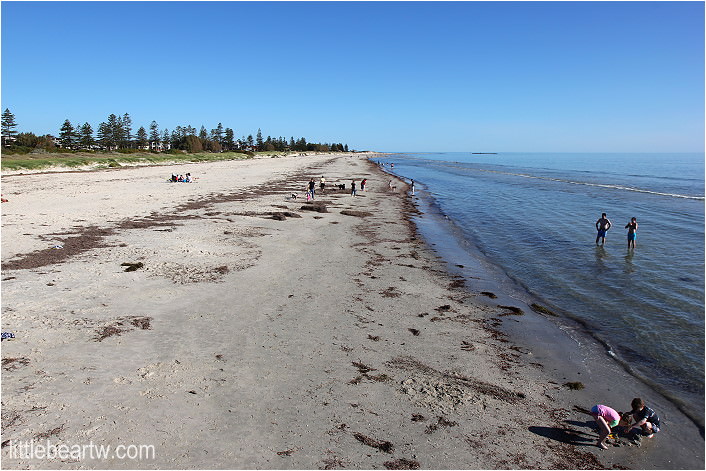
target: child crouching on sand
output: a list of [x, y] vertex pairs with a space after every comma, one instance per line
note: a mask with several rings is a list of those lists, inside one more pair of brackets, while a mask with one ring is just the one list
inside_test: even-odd
[[644, 401], [640, 398], [634, 398], [631, 402], [632, 411], [623, 415], [623, 418], [627, 421], [627, 425], [629, 425], [632, 418], [635, 422], [629, 432], [632, 435], [637, 436], [640, 431], [649, 438], [653, 438], [654, 434], [660, 431], [660, 419], [653, 410], [645, 405]]
[[603, 449], [607, 449], [608, 448], [605, 442], [606, 438], [611, 434], [611, 428], [616, 426], [620, 423], [621, 417], [619, 413], [610, 407], [603, 405], [596, 405], [589, 411], [598, 425], [599, 433], [599, 438], [597, 444], [597, 446]]

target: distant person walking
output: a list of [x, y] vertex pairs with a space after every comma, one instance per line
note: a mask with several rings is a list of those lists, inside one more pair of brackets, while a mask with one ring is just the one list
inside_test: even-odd
[[601, 218], [596, 221], [596, 231], [597, 229], [596, 245], [598, 245], [599, 239], [603, 239], [601, 245], [605, 245], [605, 240], [606, 232], [611, 228], [612, 224], [607, 218], [606, 213], [602, 213]]
[[415, 183], [413, 178], [411, 181], [411, 194], [414, 195], [415, 193]]
[[351, 183], [351, 194], [352, 196], [356, 196], [357, 194], [356, 188], [356, 184], [355, 180], [352, 180]]
[[313, 177], [308, 184], [309, 192], [310, 194], [312, 199], [314, 199], [315, 195], [315, 183]]
[[367, 182], [367, 179], [363, 179], [361, 182], [361, 191], [364, 191], [365, 190], [365, 186]]
[[634, 216], [629, 223], [624, 227], [628, 230], [627, 237], [628, 249], [635, 248], [636, 232], [638, 228], [638, 224]]
[[325, 179], [323, 175], [320, 180], [320, 186], [321, 194], [325, 193], [324, 192], [325, 186]]
[[391, 190], [392, 192], [393, 186], [392, 179], [390, 179], [388, 184], [390, 192]]

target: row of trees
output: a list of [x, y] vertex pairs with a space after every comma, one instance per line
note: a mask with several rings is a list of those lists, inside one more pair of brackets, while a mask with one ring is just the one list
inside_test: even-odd
[[171, 132], [167, 129], [160, 130], [157, 121], [152, 121], [148, 130], [141, 126], [133, 134], [133, 124], [128, 112], [122, 115], [110, 114], [106, 121], [99, 123], [96, 133], [88, 122], [81, 124], [73, 124], [67, 119], [60, 128], [58, 138], [49, 135], [37, 136], [32, 133], [17, 133], [14, 115], [7, 108], [2, 115], [2, 147], [18, 146], [35, 148], [40, 147], [49, 148], [57, 145], [62, 148], [74, 150], [103, 150], [140, 149], [160, 152], [175, 149], [190, 152], [216, 152], [240, 150], [275, 151], [323, 151], [348, 152], [348, 146], [340, 143], [311, 143], [302, 137], [296, 140], [292, 137], [288, 140], [283, 137], [273, 138], [269, 135], [265, 140], [259, 128], [255, 138], [251, 134], [236, 141], [233, 129], [223, 127], [222, 123], [218, 123], [217, 127], [208, 131], [203, 125], [198, 132], [191, 126], [178, 126]]

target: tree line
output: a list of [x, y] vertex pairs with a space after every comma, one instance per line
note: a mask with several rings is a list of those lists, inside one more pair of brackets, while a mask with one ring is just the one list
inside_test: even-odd
[[303, 136], [296, 140], [292, 137], [263, 138], [262, 131], [258, 129], [256, 136], [249, 135], [236, 139], [233, 129], [225, 127], [220, 123], [209, 131], [202, 125], [198, 132], [192, 125], [177, 126], [171, 132], [167, 129], [160, 129], [157, 121], [152, 121], [147, 129], [142, 125], [133, 133], [133, 124], [128, 112], [122, 115], [110, 114], [105, 121], [100, 123], [96, 130], [88, 122], [72, 124], [67, 118], [59, 129], [58, 138], [51, 135], [38, 136], [31, 132], [17, 132], [15, 117], [7, 108], [2, 114], [1, 136], [3, 148], [43, 148], [48, 150], [57, 147], [74, 151], [140, 151], [165, 152], [169, 151], [194, 153], [199, 152], [248, 151], [305, 151], [348, 152], [348, 145], [340, 143], [309, 143]]

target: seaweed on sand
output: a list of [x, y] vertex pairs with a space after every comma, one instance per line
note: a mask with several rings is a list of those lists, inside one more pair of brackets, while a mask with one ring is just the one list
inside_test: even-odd
[[108, 325], [110, 326], [105, 326], [98, 330], [94, 339], [95, 341], [100, 342], [105, 339], [112, 336], [120, 336], [125, 330], [120, 328], [115, 325]]
[[2, 359], [2, 368], [7, 371], [11, 371], [16, 369], [20, 367], [28, 365], [31, 361], [25, 357], [9, 357]]
[[387, 441], [380, 441], [364, 435], [360, 433], [355, 433], [354, 436], [357, 440], [366, 445], [384, 452], [390, 453], [394, 450], [394, 446], [391, 442]]
[[398, 470], [413, 470], [420, 469], [420, 463], [414, 460], [410, 460], [405, 458], [398, 459], [384, 462], [383, 464], [387, 469]]
[[552, 311], [545, 307], [535, 303], [532, 303], [530, 307], [536, 312], [542, 314], [551, 316], [556, 317], [558, 317], [558, 315]]
[[143, 268], [144, 264], [141, 262], [134, 263], [128, 262], [126, 262], [121, 264], [121, 266], [125, 266], [126, 267], [124, 271], [126, 272], [130, 272], [138, 270], [139, 268]]
[[364, 211], [348, 210], [343, 210], [342, 209], [341, 214], [351, 216], [359, 217], [363, 218], [364, 217], [373, 216], [373, 213]]
[[500, 314], [500, 316], [517, 315], [522, 315], [525, 313], [524, 312], [521, 308], [513, 306], [498, 305], [499, 308], [506, 309], [510, 311], [505, 313]]

